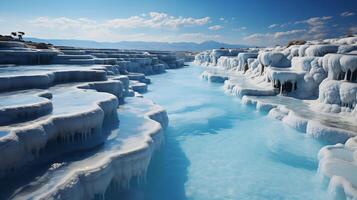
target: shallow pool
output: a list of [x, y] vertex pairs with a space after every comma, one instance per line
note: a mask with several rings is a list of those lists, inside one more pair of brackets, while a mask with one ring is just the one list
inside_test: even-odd
[[326, 191], [316, 173], [318, 164], [316, 159], [317, 153], [322, 144], [284, 125], [279, 121], [272, 119], [250, 107], [242, 105], [238, 98], [225, 95], [221, 84], [209, 83], [198, 78], [203, 69], [199, 67], [189, 67], [182, 69], [169, 71], [165, 74], [152, 76], [152, 84], [148, 93], [144, 95], [167, 109], [170, 121], [166, 134], [165, 144], [153, 159], [148, 170], [147, 180], [146, 184], [134, 185], [128, 190], [122, 191], [119, 195], [121, 199], [147, 199], [154, 200], [163, 199], [167, 200], [184, 199], [204, 200], [239, 199], [328, 199]]

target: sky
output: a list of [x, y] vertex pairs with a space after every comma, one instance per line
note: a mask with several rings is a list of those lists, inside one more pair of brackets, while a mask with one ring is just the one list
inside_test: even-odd
[[33, 37], [49, 39], [79, 39], [111, 42], [124, 41], [192, 42], [200, 42], [211, 40], [235, 44], [243, 44], [265, 46], [284, 44], [293, 39], [322, 39], [336, 37], [350, 33], [357, 33], [357, 0], [139, 0], [46, 0], [0, 0], [0, 35], [6, 35], [13, 31], [24, 31], [27, 37]]

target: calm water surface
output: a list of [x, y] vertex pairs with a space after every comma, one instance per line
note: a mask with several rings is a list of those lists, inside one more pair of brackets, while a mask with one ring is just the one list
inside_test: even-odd
[[153, 76], [149, 92], [144, 96], [153, 100], [168, 110], [170, 124], [166, 132], [165, 144], [156, 154], [149, 167], [146, 184], [133, 184], [129, 190], [123, 191], [118, 195], [118, 199], [151, 200], [182, 200], [186, 199], [201, 200], [244, 199], [328, 199], [326, 192], [316, 174], [318, 164], [316, 159], [317, 153], [322, 144], [284, 125], [280, 122], [258, 112], [253, 108], [242, 104], [238, 98], [225, 95], [221, 84], [209, 83], [199, 78], [202, 68], [193, 66], [182, 69], [171, 70], [164, 74]]

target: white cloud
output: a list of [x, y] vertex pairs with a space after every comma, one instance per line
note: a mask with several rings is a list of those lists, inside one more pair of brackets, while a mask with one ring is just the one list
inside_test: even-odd
[[214, 30], [214, 31], [218, 30], [223, 29], [223, 26], [219, 25], [216, 25], [208, 27], [209, 30]]
[[26, 20], [21, 23], [14, 24], [17, 26], [8, 26], [0, 27], [0, 33], [4, 32], [5, 33], [9, 32], [13, 29], [26, 31], [26, 35], [39, 38], [58, 39], [81, 39], [110, 42], [117, 41], [148, 41], [171, 42], [185, 41], [188, 42], [200, 42], [208, 40], [216, 40], [221, 38], [221, 35], [210, 34], [206, 34], [198, 32], [190, 33], [180, 33], [176, 31], [166, 30], [154, 30], [150, 31], [138, 29], [134, 30], [130, 29], [126, 29], [108, 28], [108, 21], [103, 22], [99, 22], [83, 18], [79, 19], [61, 18], [52, 19], [43, 17], [30, 21], [33, 23], [29, 23]]
[[270, 36], [270, 34], [268, 33], [262, 34], [264, 33], [255, 33], [253, 34], [252, 34], [244, 38], [244, 40], [249, 40], [247, 41], [252, 40], [256, 40]]
[[298, 21], [294, 23], [297, 24], [303, 24], [303, 23], [307, 24], [311, 26], [316, 26], [325, 24], [329, 21], [328, 20], [332, 19], [332, 16], [325, 16], [321, 17], [313, 17], [306, 20]]
[[304, 20], [302, 20], [294, 22], [290, 22], [279, 24], [272, 24], [268, 26], [269, 29], [279, 27], [283, 28], [284, 27], [290, 26], [295, 24], [305, 24], [311, 26], [320, 26], [326, 24], [331, 18], [332, 20], [332, 16], [324, 16], [320, 17], [314, 17]]
[[302, 35], [307, 31], [303, 29], [298, 29], [294, 30], [291, 30], [283, 32], [263, 33], [256, 33], [248, 36], [243, 39], [246, 41], [247, 41], [252, 44], [257, 45], [270, 45], [283, 44], [290, 40], [295, 39], [299, 39], [303, 36]]
[[353, 12], [348, 11], [341, 13], [340, 16], [343, 17], [347, 17], [355, 15], [355, 13]]
[[306, 31], [303, 29], [299, 29], [297, 30], [293, 30], [282, 32], [278, 32], [274, 33], [274, 38], [277, 39], [288, 38], [297, 36], [297, 34], [300, 34]]
[[97, 22], [89, 19], [85, 18], [72, 19], [64, 17], [54, 18], [53, 19], [45, 17], [39, 17], [34, 20], [29, 21], [31, 24], [38, 27], [51, 28], [64, 30], [65, 29], [71, 29], [75, 28], [86, 29], [94, 28], [98, 26]]
[[271, 29], [272, 28], [274, 28], [280, 25], [277, 24], [272, 24], [267, 27]]
[[231, 29], [234, 31], [242, 31], [247, 29], [247, 27], [243, 27], [245, 26], [241, 27]]
[[295, 22], [295, 24], [304, 24], [308, 25], [308, 30], [306, 34], [305, 33], [305, 38], [310, 39], [322, 39], [327, 37], [330, 30], [328, 26], [327, 25], [330, 21], [332, 18], [332, 16], [324, 16], [320, 17], [314, 17], [304, 20]]
[[[283, 27], [294, 26], [299, 25], [300, 28], [294, 28], [291, 30], [281, 32], [263, 33], [256, 33], [248, 36], [243, 39], [255, 45], [267, 45], [286, 44], [289, 40], [302, 39], [306, 40], [319, 39], [323, 39], [329, 37], [335, 37], [337, 32], [336, 31], [336, 25], [332, 23], [332, 16], [322, 16], [320, 17], [314, 17], [294, 22], [289, 22], [281, 24], [272, 24], [267, 28]], [[344, 15], [350, 15], [349, 13]], [[349, 30], [353, 30], [353, 28]], [[341, 30], [338, 31], [341, 32]]]
[[61, 27], [62, 29], [79, 28], [106, 28], [110, 29], [117, 28], [124, 28], [128, 29], [133, 28], [144, 28], [142, 27], [151, 28], [166, 28], [175, 29], [184, 26], [200, 26], [204, 25], [208, 23], [210, 18], [208, 17], [201, 18], [185, 17], [178, 16], [180, 17], [171, 16], [165, 13], [151, 12], [147, 15], [135, 16], [131, 16], [127, 18], [116, 18], [100, 22], [84, 18], [73, 19], [64, 17], [56, 18], [40, 17], [34, 20], [31, 20], [30, 23], [36, 26], [43, 27], [53, 28], [57, 28]]
[[226, 20], [222, 17], [218, 19], [221, 21], [223, 21]]
[[311, 26], [319, 26], [324, 25], [329, 22], [330, 19], [332, 19], [332, 16], [324, 16], [320, 17], [314, 17], [304, 20], [297, 21], [295, 22], [288, 22], [280, 24], [272, 24], [267, 27], [270, 29], [278, 27], [282, 27], [281, 28], [293, 25], [300, 24], [305, 24]]
[[[180, 34], [175, 30], [184, 27], [193, 27], [202, 26], [211, 22], [209, 17], [196, 18], [192, 17], [172, 16], [165, 13], [151, 12], [150, 13], [142, 14], [125, 18], [118, 18], [103, 20], [94, 20], [86, 18], [76, 18], [60, 17], [56, 18], [44, 17], [40, 17], [30, 20], [26, 20], [21, 23], [16, 24], [30, 36], [42, 38], [79, 39], [84, 39], [100, 41], [164, 41], [162, 42], [176, 41], [182, 38], [186, 38], [190, 41], [197, 41], [206, 40], [203, 34]], [[6, 27], [0, 27], [0, 31], [7, 31]], [[211, 39], [217, 37], [209, 35], [207, 39]]]

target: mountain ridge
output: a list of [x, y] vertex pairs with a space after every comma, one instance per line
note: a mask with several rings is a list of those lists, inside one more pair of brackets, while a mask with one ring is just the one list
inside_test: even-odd
[[39, 42], [50, 43], [59, 46], [70, 46], [86, 48], [105, 48], [128, 49], [154, 50], [182, 51], [202, 51], [211, 49], [222, 48], [247, 48], [252, 46], [240, 44], [231, 44], [219, 42], [212, 40], [205, 41], [200, 43], [190, 42], [155, 42], [133, 41], [106, 42], [99, 42], [91, 40], [66, 39], [47, 39], [33, 38], [29, 37], [24, 40], [29, 40], [35, 42]]

